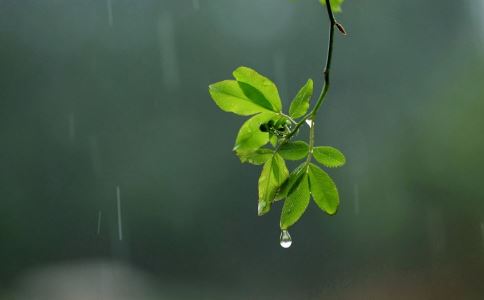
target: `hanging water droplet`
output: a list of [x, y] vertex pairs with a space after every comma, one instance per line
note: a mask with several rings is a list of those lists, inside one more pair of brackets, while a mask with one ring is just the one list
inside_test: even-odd
[[258, 214], [259, 216], [263, 214], [264, 210], [267, 205], [266, 201], [259, 201], [258, 206]]
[[311, 128], [313, 125], [313, 120], [309, 119], [306, 120], [307, 125]]
[[289, 248], [292, 244], [292, 240], [288, 230], [282, 230], [280, 237], [280, 243], [281, 247], [285, 248]]

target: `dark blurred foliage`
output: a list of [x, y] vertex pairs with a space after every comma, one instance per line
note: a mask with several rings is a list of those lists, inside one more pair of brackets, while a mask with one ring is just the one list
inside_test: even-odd
[[[200, 292], [200, 297], [315, 299], [400, 299], [478, 299], [483, 297], [484, 259], [483, 149], [484, 75], [484, 6], [471, 1], [346, 1], [339, 19], [350, 34], [336, 39], [331, 90], [317, 124], [317, 143], [338, 146], [347, 156], [347, 166], [329, 171], [339, 186], [342, 204], [336, 217], [327, 217], [312, 203], [302, 220], [291, 231], [295, 243], [287, 251], [278, 246], [280, 204], [266, 217], [256, 217], [258, 167], [241, 165], [230, 149], [243, 118], [221, 112], [208, 96], [207, 84], [228, 78], [238, 65], [247, 65], [272, 78], [279, 85], [286, 107], [301, 85], [311, 76], [319, 90], [327, 36], [327, 18], [317, 1], [244, 1], [240, 0], [148, 1], [117, 0], [97, 1], [0, 1], [0, 255], [0, 289], [11, 291], [26, 273], [52, 265], [95, 260], [119, 261], [151, 275], [155, 283], [181, 290], [178, 298], [188, 298], [187, 290]], [[116, 203], [116, 186], [120, 186], [124, 236], [119, 242]], [[97, 231], [99, 211], [102, 215], [99, 235]]]

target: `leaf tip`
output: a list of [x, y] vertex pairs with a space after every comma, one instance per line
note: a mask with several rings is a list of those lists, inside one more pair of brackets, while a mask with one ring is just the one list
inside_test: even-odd
[[266, 201], [263, 200], [258, 202], [258, 211], [257, 215], [260, 216], [262, 216], [266, 214], [270, 211], [270, 205], [268, 205]]
[[233, 77], [236, 78], [237, 78], [237, 74], [244, 71], [251, 70], [251, 69], [245, 66], [240, 66], [236, 68], [232, 73]]
[[331, 216], [335, 216], [336, 215], [338, 211], [338, 207], [333, 208], [335, 209], [326, 209], [324, 210], [327, 214]]

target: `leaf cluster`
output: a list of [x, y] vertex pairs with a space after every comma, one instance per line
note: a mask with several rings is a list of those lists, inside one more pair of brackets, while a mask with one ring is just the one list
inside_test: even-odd
[[[328, 146], [313, 147], [313, 140], [308, 143], [298, 140], [292, 141], [302, 124], [308, 119], [312, 112], [308, 112], [313, 92], [313, 81], [310, 79], [303, 85], [290, 104], [288, 114], [283, 113], [281, 101], [276, 85], [269, 79], [250, 68], [241, 66], [233, 72], [234, 79], [221, 81], [210, 85], [209, 92], [216, 105], [224, 111], [243, 116], [251, 116], [243, 124], [238, 132], [233, 150], [243, 163], [262, 165], [262, 170], [258, 182], [258, 214], [263, 215], [270, 211], [272, 204], [280, 200], [284, 200], [280, 221], [280, 229], [287, 229], [298, 221], [305, 211], [311, 198], [325, 212], [331, 215], [336, 213], [339, 203], [339, 197], [337, 187], [329, 175], [318, 165], [311, 163], [312, 156], [320, 165], [330, 168], [339, 167], [345, 164], [345, 157], [338, 149]], [[304, 160], [298, 167], [291, 172], [287, 169], [286, 160], [295, 161]]]

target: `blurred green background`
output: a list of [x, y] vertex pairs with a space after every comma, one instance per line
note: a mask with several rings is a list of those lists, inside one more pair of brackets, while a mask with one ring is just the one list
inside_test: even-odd
[[253, 68], [277, 82], [285, 107], [309, 76], [320, 90], [327, 39], [327, 16], [317, 0], [229, 0], [142, 0], [26, 1], [0, 0], [0, 299], [389, 299], [484, 299], [484, 170], [484, 5], [483, 1], [346, 0], [339, 18], [349, 33], [348, 37], [337, 36], [333, 64], [332, 88], [319, 116], [315, 138], [320, 145], [335, 145], [347, 155], [347, 166], [329, 171], [340, 189], [341, 205], [337, 216], [327, 217], [312, 203], [302, 220], [291, 229], [294, 245], [288, 250], [279, 247], [279, 204], [266, 217], [257, 217], [257, 184], [260, 168], [241, 164], [231, 151], [236, 132], [245, 119], [219, 110], [209, 97], [207, 84], [229, 78], [233, 69], [242, 64]]

